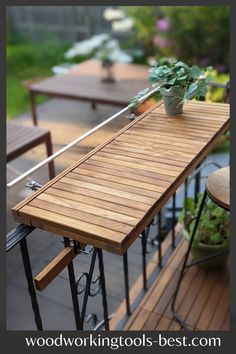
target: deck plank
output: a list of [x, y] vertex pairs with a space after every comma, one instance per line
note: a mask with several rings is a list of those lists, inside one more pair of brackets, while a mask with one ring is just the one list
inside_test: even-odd
[[[185, 275], [183, 279], [176, 303], [176, 308], [191, 330], [229, 330], [229, 281], [227, 268], [221, 271], [206, 271], [193, 266]], [[174, 320], [171, 310], [171, 302], [179, 274], [179, 269], [182, 257], [187, 246], [187, 242], [182, 240], [155, 281], [125, 325], [124, 329], [129, 330], [135, 329], [144, 330], [176, 330], [178, 331], [182, 329], [179, 323]]]

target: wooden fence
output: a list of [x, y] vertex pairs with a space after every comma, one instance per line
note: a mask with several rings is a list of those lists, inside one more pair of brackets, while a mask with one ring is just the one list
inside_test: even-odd
[[16, 33], [29, 37], [34, 40], [42, 40], [48, 37], [50, 33], [55, 35], [62, 39], [71, 41], [84, 39], [94, 34], [98, 33], [109, 32], [111, 27], [109, 23], [103, 18], [103, 12], [106, 6], [10, 6], [7, 8], [8, 28]]

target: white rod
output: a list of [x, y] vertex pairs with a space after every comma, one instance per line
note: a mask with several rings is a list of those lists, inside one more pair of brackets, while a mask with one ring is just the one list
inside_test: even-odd
[[[11, 187], [23, 179], [37, 170], [41, 167], [50, 162], [59, 156], [67, 150], [80, 142], [108, 123], [122, 114], [132, 107], [132, 104], [129, 104], [128, 106], [116, 113], [103, 122], [93, 128], [87, 132], [64, 147], [59, 150], [55, 153], [35, 166], [19, 176], [12, 181], [7, 184], [7, 188]], [[156, 87], [138, 100], [138, 104], [142, 102], [158, 90], [159, 87]]]

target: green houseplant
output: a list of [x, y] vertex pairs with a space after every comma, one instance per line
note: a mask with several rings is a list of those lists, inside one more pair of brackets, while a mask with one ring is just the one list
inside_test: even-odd
[[[230, 225], [229, 213], [208, 199], [205, 204], [195, 236], [191, 250], [193, 260], [197, 260], [215, 253], [221, 251], [229, 249]], [[193, 230], [197, 214], [199, 209], [203, 194], [199, 194], [198, 201], [195, 205], [193, 198], [186, 198], [183, 209], [179, 216], [179, 222], [185, 221], [184, 229], [183, 233], [185, 238], [189, 240]], [[228, 258], [228, 253], [224, 253], [205, 262], [199, 263], [199, 267], [210, 270], [220, 269], [224, 267]]]
[[194, 97], [205, 97], [207, 90], [207, 82], [209, 78], [209, 72], [213, 69], [210, 67], [203, 69], [195, 65], [189, 66], [184, 62], [173, 59], [165, 59], [164, 59], [149, 69], [149, 80], [155, 85], [159, 86], [159, 90], [164, 102], [166, 112], [169, 114], [177, 114], [182, 112], [184, 101], [190, 100]]

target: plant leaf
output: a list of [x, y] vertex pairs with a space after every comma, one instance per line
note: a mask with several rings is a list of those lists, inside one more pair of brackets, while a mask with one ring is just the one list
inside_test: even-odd
[[191, 78], [195, 79], [199, 78], [199, 77], [202, 73], [202, 71], [198, 66], [194, 65], [190, 68], [189, 74]]
[[187, 77], [187, 75], [182, 75], [184, 76], [179, 76], [178, 79], [179, 80], [181, 81], [186, 79]]
[[196, 90], [197, 90], [197, 85], [196, 83], [192, 83], [188, 88], [187, 92], [186, 92], [188, 100], [189, 99], [194, 95]]
[[181, 67], [185, 68], [188, 66], [186, 64], [181, 61], [179, 61], [173, 65], [176, 67]]
[[168, 80], [166, 83], [170, 85], [174, 85], [176, 81], [176, 78], [171, 78], [173, 79]]

